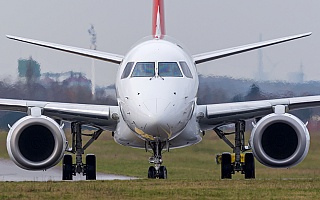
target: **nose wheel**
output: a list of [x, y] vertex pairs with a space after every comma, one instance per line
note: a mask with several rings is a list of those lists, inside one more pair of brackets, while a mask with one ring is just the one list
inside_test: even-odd
[[167, 179], [167, 170], [165, 166], [159, 166], [161, 167], [157, 170], [156, 171], [156, 167], [152, 166], [150, 166], [148, 172], [148, 178], [151, 179], [157, 179], [155, 178], [163, 179]]
[[161, 166], [159, 170], [159, 179], [167, 179], [167, 170], [165, 166]]
[[157, 173], [155, 167], [154, 166], [150, 166], [148, 172], [148, 178], [151, 179], [155, 179], [157, 177]]
[[153, 152], [153, 156], [149, 158], [149, 162], [150, 164], [154, 164], [154, 166], [150, 166], [148, 172], [148, 178], [151, 179], [157, 179], [155, 178], [163, 179], [167, 179], [167, 169], [165, 166], [161, 166], [163, 162], [161, 153], [163, 149], [166, 144], [166, 142], [161, 142], [157, 140], [156, 141], [150, 142], [149, 141], [149, 146], [152, 148]]

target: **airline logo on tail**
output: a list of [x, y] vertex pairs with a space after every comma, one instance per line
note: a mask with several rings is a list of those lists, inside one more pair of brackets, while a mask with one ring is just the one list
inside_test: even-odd
[[152, 34], [154, 38], [158, 38], [162, 39], [165, 34], [165, 30], [164, 15], [164, 5], [163, 0], [154, 0], [153, 10], [152, 33]]

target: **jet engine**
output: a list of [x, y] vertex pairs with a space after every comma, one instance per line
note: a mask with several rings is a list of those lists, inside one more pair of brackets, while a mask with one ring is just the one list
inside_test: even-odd
[[36, 117], [32, 116], [28, 116], [24, 117], [19, 120], [11, 127], [7, 137], [7, 147], [8, 153], [10, 157], [15, 163], [15, 164], [24, 169], [31, 170], [44, 170], [54, 166], [61, 160], [64, 154], [66, 147], [66, 138], [61, 126], [57, 122], [50, 118], [42, 115]]
[[267, 166], [277, 168], [288, 168], [296, 165], [300, 163], [306, 156], [309, 150], [310, 138], [308, 130], [305, 124], [301, 120], [296, 117], [292, 115], [287, 113], [281, 114], [277, 114], [273, 113], [262, 118], [258, 122], [254, 127], [251, 134], [250, 141], [249, 141], [254, 155], [259, 162]]

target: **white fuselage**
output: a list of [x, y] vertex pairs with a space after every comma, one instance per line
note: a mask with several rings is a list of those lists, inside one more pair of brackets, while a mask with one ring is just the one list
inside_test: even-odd
[[[198, 128], [192, 128], [188, 131], [186, 128], [191, 120], [194, 119], [194, 110], [196, 106], [196, 97], [199, 83], [196, 69], [192, 59], [181, 47], [174, 43], [161, 39], [152, 39], [137, 45], [128, 52], [120, 66], [116, 79], [116, 90], [118, 103], [120, 107], [122, 120], [120, 120], [126, 122], [119, 125], [115, 137], [116, 141], [122, 144], [139, 147], [141, 145], [137, 145], [132, 144], [132, 135], [138, 136], [143, 141], [152, 141], [156, 139], [163, 141], [170, 141], [177, 137], [182, 133], [192, 131], [192, 137], [199, 132]], [[190, 71], [188, 72], [182, 68], [187, 66]], [[198, 127], [193, 124], [192, 126]]]

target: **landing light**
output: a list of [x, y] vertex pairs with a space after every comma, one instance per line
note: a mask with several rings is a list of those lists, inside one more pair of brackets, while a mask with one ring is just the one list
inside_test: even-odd
[[111, 117], [112, 117], [112, 119], [116, 121], [119, 120], [119, 115], [117, 113], [113, 113]]

